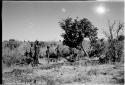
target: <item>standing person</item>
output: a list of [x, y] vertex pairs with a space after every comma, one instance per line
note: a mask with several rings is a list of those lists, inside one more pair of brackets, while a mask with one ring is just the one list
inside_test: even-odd
[[61, 60], [60, 59], [60, 56], [59, 45], [58, 45], [56, 49], [57, 55], [57, 59]]
[[31, 46], [33, 48], [34, 52], [32, 57], [33, 59], [33, 65], [37, 65], [39, 63], [38, 59], [39, 51], [39, 41], [36, 40], [33, 45], [32, 43]]
[[48, 60], [48, 64], [49, 63], [49, 59], [50, 53], [50, 47], [48, 46], [47, 45], [46, 56]]
[[34, 44], [32, 43], [30, 43], [30, 54], [29, 52], [31, 59], [31, 65], [34, 66]]
[[39, 62], [38, 60], [39, 54], [39, 50], [40, 52], [39, 47], [39, 41], [36, 40], [35, 43], [34, 49], [35, 51], [34, 56], [35, 54], [34, 58], [36, 66]]

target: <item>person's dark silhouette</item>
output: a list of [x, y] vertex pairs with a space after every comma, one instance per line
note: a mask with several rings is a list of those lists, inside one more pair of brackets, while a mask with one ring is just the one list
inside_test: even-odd
[[38, 57], [39, 51], [39, 42], [37, 41], [35, 41], [34, 50], [34, 52], [35, 50], [33, 59], [34, 61], [35, 66], [36, 65], [39, 63], [38, 60], [39, 55]]
[[48, 46], [47, 45], [46, 56], [48, 60], [48, 64], [49, 63], [49, 59], [50, 53], [50, 47]]
[[59, 60], [61, 56], [60, 55], [59, 44], [56, 49], [57, 55], [57, 57]]

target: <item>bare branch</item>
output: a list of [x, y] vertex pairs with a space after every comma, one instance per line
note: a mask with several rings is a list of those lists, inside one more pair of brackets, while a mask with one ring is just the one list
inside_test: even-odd
[[112, 29], [113, 29], [115, 24], [116, 24], [115, 20], [114, 23], [112, 25]]
[[108, 38], [110, 37], [108, 33], [104, 31], [103, 30], [103, 34]]
[[118, 29], [116, 30], [117, 38], [118, 38], [119, 31], [124, 27], [124, 24], [122, 22], [121, 24], [119, 20]]

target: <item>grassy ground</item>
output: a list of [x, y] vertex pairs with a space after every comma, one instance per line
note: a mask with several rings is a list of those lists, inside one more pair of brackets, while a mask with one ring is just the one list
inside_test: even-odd
[[124, 65], [120, 63], [113, 64], [109, 64], [97, 65], [99, 64], [93, 65], [87, 65], [87, 66], [83, 64], [69, 65], [71, 64], [65, 62], [65, 64], [54, 63], [50, 63], [48, 66], [44, 59], [44, 63], [42, 63], [43, 61], [42, 59], [41, 62], [42, 64], [36, 67], [26, 66], [13, 66], [9, 68], [5, 68], [7, 67], [3, 66], [3, 80], [4, 84], [13, 85], [116, 85], [124, 85]]

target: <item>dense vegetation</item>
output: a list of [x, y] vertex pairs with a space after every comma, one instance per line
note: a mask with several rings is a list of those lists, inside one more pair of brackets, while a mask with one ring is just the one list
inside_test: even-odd
[[[117, 28], [116, 31], [117, 36], [115, 38], [114, 36], [112, 32], [112, 31], [114, 28], [115, 23], [112, 25], [109, 24], [109, 34], [106, 34], [106, 32], [104, 32], [108, 39], [107, 40], [103, 39], [98, 39], [97, 34], [98, 28], [93, 25], [92, 24], [87, 18], [79, 19], [78, 18], [74, 19], [68, 17], [60, 22], [59, 23], [61, 27], [64, 31], [64, 32], [61, 36], [65, 39], [61, 42], [62, 41], [56, 42], [49, 42], [37, 41], [37, 40], [33, 42], [34, 41], [19, 41], [12, 39], [11, 39], [8, 41], [3, 41], [2, 44], [2, 61], [5, 65], [9, 66], [17, 64], [20, 65], [27, 65], [31, 64], [32, 66], [40, 64], [39, 63], [38, 58], [48, 58], [47, 60], [54, 60], [58, 61], [63, 58], [64, 58], [70, 62], [74, 62], [87, 57], [88, 58], [93, 58], [97, 57], [99, 62], [102, 63], [117, 62], [121, 62], [122, 59], [123, 61], [124, 54], [123, 56], [124, 44], [124, 35], [119, 34], [120, 31], [123, 30], [123, 24], [119, 23]], [[47, 49], [47, 46], [49, 46], [48, 50], [49, 52], [48, 54], [46, 53]], [[83, 40], [86, 38], [90, 39], [88, 40], [90, 41]], [[49, 53], [49, 58], [47, 56]]]

